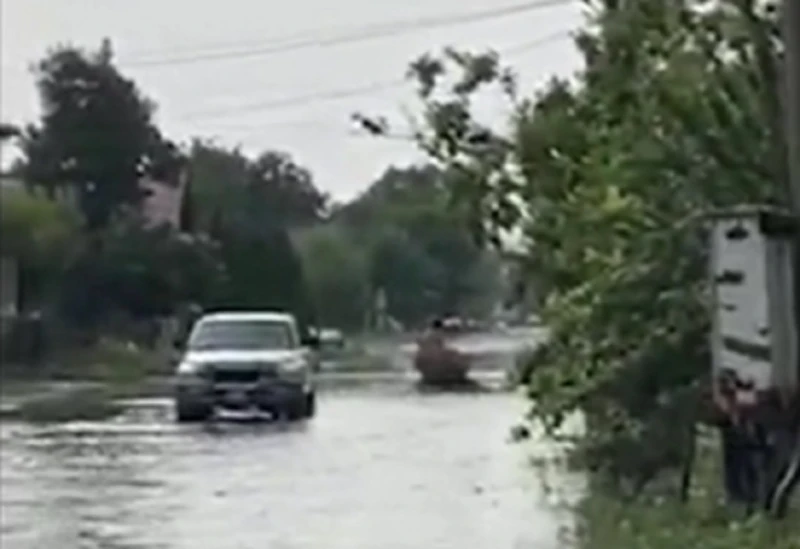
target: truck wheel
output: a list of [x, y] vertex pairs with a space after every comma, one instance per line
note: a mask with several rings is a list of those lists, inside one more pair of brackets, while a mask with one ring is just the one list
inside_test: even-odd
[[311, 391], [304, 396], [304, 410], [306, 418], [311, 418], [315, 416], [316, 410], [316, 396], [314, 391]]
[[195, 423], [207, 421], [211, 416], [213, 411], [212, 407], [193, 403], [181, 402], [180, 400], [176, 402], [176, 418], [179, 423]]
[[315, 397], [313, 392], [311, 393], [301, 393], [291, 400], [287, 405], [285, 411], [286, 418], [290, 421], [297, 421], [308, 418], [313, 417], [315, 410]]
[[294, 397], [286, 403], [285, 412], [285, 416], [288, 421], [297, 421], [303, 419], [305, 416], [305, 402], [301, 394]]

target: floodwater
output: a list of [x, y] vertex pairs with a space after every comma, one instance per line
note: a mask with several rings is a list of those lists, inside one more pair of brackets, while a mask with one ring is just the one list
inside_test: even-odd
[[[530, 459], [557, 454], [559, 450], [542, 441], [516, 445], [509, 441], [509, 430], [526, 410], [524, 400], [512, 393], [456, 394], [419, 394], [410, 384], [394, 383], [386, 385], [329, 389], [320, 394], [318, 415], [311, 422], [292, 424], [228, 421], [205, 425], [179, 425], [174, 422], [169, 401], [156, 399], [134, 402], [122, 416], [110, 421], [38, 426], [9, 422], [0, 426], [0, 528], [0, 545], [5, 549], [97, 548], [131, 549], [554, 549], [568, 546], [560, 535], [571, 527], [571, 516], [545, 488]], [[549, 473], [548, 484], [578, 491], [579, 480], [556, 468]]]

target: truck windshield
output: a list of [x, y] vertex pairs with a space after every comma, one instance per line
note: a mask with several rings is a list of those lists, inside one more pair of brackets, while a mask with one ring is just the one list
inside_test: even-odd
[[248, 350], [291, 349], [295, 344], [292, 331], [286, 323], [282, 322], [259, 320], [243, 320], [239, 321], [221, 321], [201, 322], [193, 332], [188, 341], [188, 350]]

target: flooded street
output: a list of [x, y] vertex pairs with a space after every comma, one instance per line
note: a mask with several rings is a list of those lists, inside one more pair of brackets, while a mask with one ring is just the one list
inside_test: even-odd
[[306, 425], [221, 423], [213, 427], [175, 425], [167, 402], [144, 403], [113, 422], [37, 427], [6, 423], [2, 432], [2, 547], [17, 549], [73, 548], [222, 549], [270, 547], [275, 549], [438, 548], [557, 548], [559, 527], [568, 520], [545, 502], [538, 478], [527, 461], [543, 448], [508, 444], [508, 429], [522, 410], [520, 400], [505, 394], [421, 396], [399, 388], [379, 390], [332, 391], [322, 396], [319, 417]]
[[[460, 394], [421, 394], [405, 381], [394, 382], [325, 390], [320, 394], [319, 414], [312, 422], [294, 425], [232, 421], [196, 426], [176, 425], [168, 399], [134, 401], [123, 415], [111, 421], [38, 426], [10, 422], [2, 424], [0, 458], [2, 493], [0, 546], [12, 549], [88, 548], [129, 549], [395, 549], [552, 549], [563, 547], [558, 532], [569, 525], [570, 515], [549, 501], [531, 460], [556, 451], [547, 443], [510, 444], [509, 430], [526, 410], [523, 398], [510, 393]], [[571, 484], [565, 473], [552, 473], [549, 483], [559, 487]]]

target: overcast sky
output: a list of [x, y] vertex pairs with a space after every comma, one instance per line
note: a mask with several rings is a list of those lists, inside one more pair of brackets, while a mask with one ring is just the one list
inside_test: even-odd
[[[410, 61], [421, 54], [451, 45], [474, 49], [511, 50], [506, 60], [517, 69], [523, 91], [530, 93], [553, 75], [570, 75], [580, 67], [580, 57], [567, 33], [582, 23], [580, 3], [576, 0], [550, 0], [550, 6], [451, 25], [403, 30], [406, 23], [423, 19], [457, 18], [526, 3], [522, 0], [428, 0], [420, 3], [383, 0], [222, 0], [0, 0], [0, 37], [2, 69], [0, 105], [1, 120], [16, 123], [35, 120], [39, 103], [28, 67], [52, 45], [65, 42], [95, 48], [105, 36], [113, 41], [118, 66], [158, 105], [157, 121], [168, 136], [181, 142], [193, 136], [216, 137], [223, 145], [239, 145], [250, 154], [267, 148], [287, 151], [312, 171], [319, 186], [339, 199], [348, 199], [369, 185], [389, 164], [406, 164], [420, 157], [410, 142], [354, 136], [349, 117], [355, 111], [387, 115], [397, 124], [403, 124], [403, 108], [414, 108], [411, 85], [398, 83]], [[276, 47], [282, 44], [364, 32], [365, 26], [371, 34], [391, 33], [374, 39], [298, 48]], [[504, 119], [504, 105], [499, 98], [485, 98], [480, 111], [499, 123]], [[206, 54], [223, 52], [222, 59], [200, 59]], [[164, 62], [187, 57], [195, 59], [192, 63]]]

